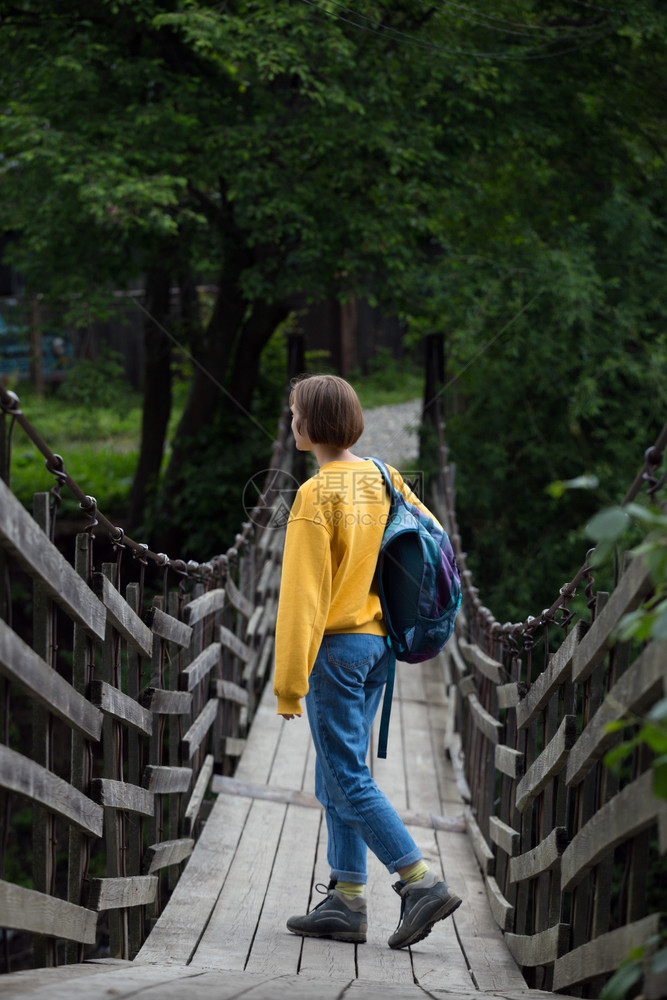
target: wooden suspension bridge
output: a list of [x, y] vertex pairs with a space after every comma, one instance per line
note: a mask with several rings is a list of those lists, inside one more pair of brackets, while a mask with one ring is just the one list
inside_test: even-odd
[[[501, 626], [479, 600], [460, 550], [446, 449], [441, 445], [442, 472], [430, 501], [450, 530], [463, 570], [465, 600], [455, 636], [441, 655], [422, 668], [400, 666], [387, 761], [372, 759], [373, 774], [398, 808], [431, 866], [440, 868], [465, 905], [413, 948], [393, 953], [385, 944], [398, 919], [398, 903], [385, 870], [369, 858], [369, 940], [364, 946], [297, 938], [285, 930], [285, 919], [317, 903], [316, 882], [327, 880], [322, 815], [312, 792], [314, 761], [306, 721], [283, 723], [268, 687], [284, 530], [270, 502], [245, 524], [227, 553], [204, 564], [173, 562], [123, 538], [83, 495], [78, 498], [90, 521], [69, 561], [52, 543], [53, 496], [39, 494], [32, 517], [0, 480], [0, 569], [15, 586], [3, 594], [0, 622], [0, 820], [3, 826], [0, 907], [6, 966], [23, 944], [40, 968], [0, 975], [0, 997], [152, 997], [351, 998], [490, 995], [529, 999], [557, 994], [595, 997], [630, 949], [655, 944], [662, 920], [651, 878], [667, 848], [667, 807], [652, 791], [651, 754], [639, 745], [621, 776], [603, 767], [602, 755], [624, 735], [607, 724], [640, 716], [665, 696], [667, 642], [612, 643], [612, 633], [623, 614], [638, 607], [651, 591], [650, 569], [639, 559], [625, 559], [611, 594], [595, 593], [588, 566], [550, 609], [523, 624]], [[666, 434], [662, 433], [638, 477], [656, 494]], [[666, 995], [666, 979], [646, 962], [641, 990], [648, 1000]], [[270, 464], [289, 475], [291, 460], [284, 427]], [[570, 603], [576, 585], [587, 588], [587, 615], [571, 616]], [[109, 561], [96, 566], [100, 522], [107, 529]], [[1, 391], [7, 419], [25, 421], [16, 401]], [[64, 468], [47, 455], [59, 487], [72, 485]], [[147, 586], [149, 560], [160, 585]]]

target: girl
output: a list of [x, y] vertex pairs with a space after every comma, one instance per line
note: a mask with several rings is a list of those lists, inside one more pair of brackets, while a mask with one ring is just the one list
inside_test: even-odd
[[[388, 942], [391, 948], [406, 947], [426, 937], [435, 923], [451, 914], [462, 902], [428, 866], [393, 806], [375, 784], [366, 762], [372, 723], [380, 702], [388, 671], [389, 653], [382, 611], [374, 579], [380, 545], [389, 510], [389, 497], [377, 466], [349, 451], [364, 430], [362, 409], [353, 388], [339, 376], [319, 375], [294, 382], [290, 400], [293, 433], [298, 450], [314, 452], [320, 471], [298, 489], [287, 526], [277, 624], [274, 686], [279, 712], [287, 721], [301, 715], [304, 697], [316, 755], [315, 793], [325, 810], [328, 835], [327, 859], [331, 870], [326, 899], [307, 915], [290, 917], [286, 927], [295, 934], [356, 942], [366, 941], [367, 907], [363, 891], [366, 880], [366, 852], [368, 846], [391, 873], [397, 872], [401, 879], [393, 886], [402, 898], [400, 922]], [[393, 484], [413, 503], [426, 510], [395, 470], [390, 469]]]

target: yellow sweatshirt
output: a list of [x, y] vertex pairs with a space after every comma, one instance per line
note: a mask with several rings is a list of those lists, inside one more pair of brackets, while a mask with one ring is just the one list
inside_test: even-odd
[[[277, 697], [279, 714], [302, 714], [301, 698], [308, 692], [308, 679], [325, 633], [364, 633], [387, 635], [374, 578], [380, 545], [389, 510], [389, 498], [381, 473], [372, 461], [360, 462], [331, 462], [322, 466], [317, 474], [302, 485], [297, 493], [287, 525], [276, 631], [274, 692]], [[388, 466], [393, 485], [409, 500], [432, 516], [393, 468]]]

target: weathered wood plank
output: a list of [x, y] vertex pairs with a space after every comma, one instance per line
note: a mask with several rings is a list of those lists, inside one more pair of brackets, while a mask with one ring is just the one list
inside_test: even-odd
[[[452, 678], [455, 683], [468, 672], [468, 668], [458, 648], [458, 640], [451, 639], [444, 651], [452, 668]], [[461, 614], [459, 613], [456, 624], [456, 634], [458, 637], [458, 624]]]
[[[211, 789], [214, 793], [246, 797], [321, 810], [321, 806], [314, 794], [300, 789], [292, 789], [271, 785], [260, 785], [255, 783], [221, 775], [214, 775]], [[406, 809], [398, 809], [399, 814], [405, 825], [454, 832], [465, 832], [465, 825], [463, 819], [458, 817], [444, 817]]]
[[150, 687], [145, 690], [142, 699], [145, 708], [154, 713], [162, 715], [183, 715], [188, 713], [192, 706], [192, 693], [187, 691], [173, 691]]
[[563, 683], [570, 668], [578, 645], [585, 635], [588, 625], [582, 621], [578, 621], [575, 627], [569, 634], [559, 648], [550, 658], [547, 666], [543, 672], [535, 678], [527, 692], [517, 706], [516, 710], [517, 726], [522, 729], [529, 725], [545, 707], [556, 689]]
[[568, 755], [576, 737], [576, 717], [572, 715], [565, 715], [556, 734], [530, 767], [519, 783], [516, 790], [516, 808], [522, 813], [527, 807], [557, 773], [561, 771], [566, 764]]
[[0, 743], [0, 786], [13, 793], [21, 795], [35, 802], [84, 831], [97, 837], [102, 836], [103, 824], [102, 809], [96, 803], [49, 770], [8, 747]]
[[[438, 832], [436, 836], [445, 870], [445, 876], [454, 891], [465, 901], [453, 915], [451, 920], [473, 978], [470, 987], [471, 997], [486, 994], [497, 994], [506, 998], [510, 990], [525, 989], [525, 983], [505, 945], [502, 933], [497, 925], [490, 908], [488, 898], [481, 885], [479, 869], [468, 837], [452, 837], [447, 834]], [[445, 967], [439, 987], [447, 991], [447, 972]], [[434, 988], [434, 996], [442, 996]], [[435, 930], [428, 940], [437, 934]], [[414, 950], [419, 951], [418, 944]]]
[[211, 671], [216, 665], [220, 663], [221, 649], [221, 644], [218, 642], [213, 642], [197, 655], [185, 669], [181, 671], [180, 680], [181, 687], [190, 692], [194, 690], [197, 686]]
[[519, 849], [521, 834], [510, 826], [494, 815], [489, 818], [489, 835], [491, 840], [511, 857], [515, 856]]
[[[79, 904], [81, 900], [86, 858], [88, 854], [88, 846], [85, 833], [70, 825], [68, 837], [68, 880], [67, 897], [69, 901]], [[83, 696], [87, 688], [91, 646], [91, 641], [80, 624], [74, 623], [73, 628], [72, 669], [72, 687]], [[73, 787], [85, 794], [88, 790], [90, 773], [92, 766], [91, 756], [86, 739], [75, 732], [71, 738], [71, 757], [70, 782]], [[78, 533], [75, 540], [74, 566], [76, 571], [83, 579], [87, 579], [90, 555], [92, 548], [92, 539], [88, 533]], [[66, 947], [66, 962], [79, 961], [80, 945], [75, 941], [69, 941]]]
[[243, 673], [243, 682], [250, 687], [254, 684], [261, 686], [262, 682], [266, 677], [270, 669], [273, 654], [274, 640], [273, 636], [268, 636], [263, 643], [258, 657], [254, 657], [245, 665]]
[[206, 704], [203, 710], [184, 735], [180, 743], [183, 759], [190, 760], [194, 755], [203, 743], [218, 714], [218, 703], [217, 699], [210, 699]]
[[563, 854], [561, 862], [562, 891], [569, 891], [579, 883], [589, 869], [595, 865], [619, 844], [642, 831], [667, 814], [667, 805], [652, 794], [652, 771], [648, 770], [601, 807], [574, 837]]
[[[300, 971], [313, 976], [323, 975], [324, 978], [339, 978], [347, 976], [351, 979], [356, 971], [356, 964], [350, 948], [345, 950], [335, 947], [335, 942], [305, 938], [303, 942], [300, 961]], [[316, 881], [318, 870], [326, 864], [325, 860], [327, 848], [326, 824], [322, 823], [319, 826], [319, 833], [316, 849], [316, 861], [311, 877]], [[311, 891], [311, 907], [319, 901], [320, 895], [314, 887]]]
[[[403, 729], [404, 758], [410, 771], [408, 784], [410, 793], [409, 802], [410, 808], [418, 813], [426, 814], [432, 810], [434, 802], [439, 805], [439, 792], [437, 771], [433, 764], [433, 752], [428, 713], [423, 703], [406, 700], [405, 696], [409, 689], [401, 692], [401, 709]], [[412, 671], [412, 676], [421, 681], [421, 695], [425, 694], [424, 688], [427, 678], [425, 666], [423, 670]], [[441, 693], [434, 689], [431, 694], [435, 698]]]
[[532, 935], [518, 935], [509, 933], [505, 934], [505, 940], [511, 954], [521, 966], [532, 967], [552, 964], [568, 947], [569, 935], [569, 924], [558, 923], [540, 933]]
[[102, 728], [103, 715], [56, 672], [0, 618], [0, 673], [19, 686], [68, 726], [90, 739], [99, 741]]
[[508, 930], [511, 925], [511, 921], [514, 910], [514, 906], [504, 897], [495, 879], [491, 876], [485, 876], [484, 882], [490, 907], [497, 924], [502, 931]]
[[[351, 980], [349, 974], [326, 978], [313, 974], [292, 972], [286, 975], [211, 968], [140, 966], [129, 962], [127, 968], [104, 968], [111, 960], [95, 960], [92, 973], [86, 974], [86, 967], [67, 967], [66, 973], [61, 969], [40, 969], [3, 976], [0, 995], [5, 1000], [109, 1000], [109, 995], [119, 1000], [182, 1000], [187, 997], [199, 1000], [296, 1000], [366, 1000], [419, 1000], [425, 993], [412, 982], [386, 982], [383, 988], [372, 979], [365, 977]], [[507, 990], [504, 995], [509, 1000], [559, 1000], [556, 996], [538, 991], [511, 994]], [[470, 1000], [471, 995], [461, 988], [446, 992], [446, 1000]], [[347, 948], [351, 956], [355, 954], [355, 948]], [[17, 992], [4, 992], [12, 988]], [[439, 995], [429, 992], [428, 996]]]
[[521, 698], [525, 696], [526, 688], [524, 682], [513, 682], [503, 685], [499, 685], [496, 690], [499, 709], [505, 709], [516, 708], [520, 702]]
[[264, 605], [256, 605], [247, 623], [246, 632], [246, 638], [251, 642], [260, 631], [260, 627], [265, 611]]
[[[249, 952], [267, 891], [287, 807], [278, 803], [254, 800], [251, 805], [242, 837], [225, 883], [225, 892], [213, 911], [199, 943], [191, 965], [196, 966], [209, 966], [217, 960], [221, 941], [225, 941], [225, 961], [228, 968], [243, 969]], [[242, 897], [243, 905], [228, 906], [225, 899]]]
[[277, 565], [270, 560], [266, 560], [263, 564], [258, 581], [257, 580], [256, 592], [262, 596], [266, 591], [268, 586], [268, 582], [273, 573], [278, 569]]
[[162, 914], [135, 960], [138, 965], [144, 963], [157, 963], [161, 965], [186, 964], [190, 962], [213, 911], [237, 851], [251, 805], [250, 801], [238, 799], [223, 803], [225, 807], [223, 814], [222, 802], [216, 803], [197, 843], [197, 848], [177, 884], [166, 911]]
[[146, 736], [151, 736], [153, 722], [151, 712], [139, 705], [135, 700], [107, 682], [96, 680], [91, 683], [90, 692], [90, 701], [105, 714], [141, 733]]
[[[258, 926], [246, 967], [247, 972], [260, 973], [266, 976], [290, 975], [298, 968], [303, 942], [291, 934], [285, 935], [285, 899], [289, 899], [291, 912], [304, 913], [308, 911], [312, 889], [312, 882], [321, 816], [311, 810], [291, 806], [286, 813], [285, 824], [280, 840], [276, 858]], [[294, 866], [293, 845], [299, 843], [299, 864]], [[369, 863], [373, 861], [369, 851]]]
[[[117, 968], [129, 967], [131, 962], [119, 959], [90, 959], [79, 963], [75, 957], [64, 966], [44, 967], [3, 974], [0, 978], [0, 1000], [45, 1000], [45, 994], [41, 990], [52, 989], [47, 1000], [62, 1000], [62, 991], [65, 986], [75, 987], [78, 980], [98, 975], [105, 972], [110, 972], [113, 965]], [[70, 990], [66, 1000], [78, 1000], [79, 994]], [[74, 941], [68, 943], [74, 947], [73, 955], [78, 956], [79, 952], [78, 943]], [[90, 996], [84, 1000], [94, 1000]]]
[[472, 797], [465, 774], [462, 750], [462, 743], [460, 734], [456, 730], [456, 722], [455, 718], [456, 706], [456, 698], [450, 694], [445, 712], [445, 723], [443, 740], [445, 752], [451, 764], [455, 781], [459, 794], [465, 803], [471, 803]]
[[244, 752], [247, 742], [245, 738], [225, 737], [224, 740], [224, 751], [225, 755], [233, 758], [236, 757], [240, 757]]
[[152, 607], [146, 612], [145, 621], [152, 634], [156, 635], [162, 639], [173, 643], [183, 648], [189, 647], [192, 637], [193, 628], [157, 607]]
[[457, 683], [458, 688], [461, 698], [465, 699], [472, 694], [477, 694], [477, 687], [474, 675], [468, 674], [460, 678]]
[[213, 771], [214, 765], [214, 759], [213, 755], [207, 755], [198, 776], [191, 796], [186, 809], [183, 820], [183, 830], [187, 834], [191, 833], [193, 829], [200, 811]]
[[[107, 877], [115, 877], [123, 875], [124, 836], [125, 816], [116, 808], [104, 808], [104, 833], [105, 873]], [[103, 726], [102, 747], [102, 774], [113, 780], [122, 780], [122, 756], [120, 752], [121, 732], [120, 726], [110, 717], [105, 717]], [[116, 641], [118, 636], [114, 629], [112, 617], [108, 614], [105, 641], [102, 648], [101, 666], [102, 678], [108, 683], [117, 685], [120, 675], [120, 660], [121, 644]], [[117, 911], [111, 911], [108, 918], [110, 954], [127, 954], [127, 935], [128, 923], [125, 915]], [[116, 582], [117, 568], [116, 563], [102, 563], [102, 576], [110, 581]], [[91, 784], [91, 794], [96, 798], [97, 790], [95, 784]], [[108, 592], [112, 601], [116, 592], [111, 588]], [[137, 652], [128, 644], [130, 650]]]
[[559, 991], [616, 970], [622, 958], [626, 957], [632, 949], [643, 946], [650, 937], [658, 933], [660, 922], [660, 914], [654, 914], [631, 924], [623, 926], [592, 940], [557, 959], [554, 968], [553, 989]]
[[[32, 812], [32, 842], [33, 849], [32, 888], [40, 892], [51, 894], [56, 860], [54, 846], [55, 831], [54, 816], [37, 806]], [[56, 619], [53, 603], [36, 583], [33, 587], [32, 619], [33, 623], [32, 646], [37, 654], [53, 668], [55, 662], [53, 654], [54, 630]], [[40, 704], [34, 704], [32, 712], [32, 744], [30, 756], [37, 763], [53, 771], [53, 718]], [[40, 528], [48, 535], [51, 523], [50, 496], [46, 493], [38, 493], [33, 496], [33, 517]], [[39, 938], [34, 942], [33, 959], [37, 965], [50, 965], [56, 961], [54, 941]]]
[[143, 657], [150, 659], [152, 652], [153, 636], [140, 617], [136, 614], [107, 577], [102, 573], [94, 573], [92, 579], [93, 590], [106, 608], [108, 619], [118, 633]]
[[194, 599], [184, 608], [183, 617], [186, 624], [191, 627], [209, 615], [222, 610], [225, 602], [225, 592], [224, 588], [218, 588], [207, 592]]
[[244, 595], [241, 592], [231, 577], [228, 577], [225, 583], [226, 596], [232, 606], [246, 618], [250, 618], [255, 605]]
[[97, 778], [91, 782], [91, 791], [94, 799], [106, 808], [121, 809], [147, 816], [154, 816], [154, 799], [152, 793], [141, 787], [113, 779]]
[[667, 641], [655, 641], [646, 647], [632, 666], [621, 676], [608, 693], [604, 701], [584, 730], [570, 752], [567, 765], [566, 780], [568, 785], [576, 786], [584, 779], [594, 765], [618, 738], [617, 734], [606, 732], [606, 725], [622, 718], [629, 712], [640, 713], [658, 697], [664, 688], [667, 659]]
[[495, 858], [492, 850], [489, 846], [480, 829], [473, 814], [472, 810], [469, 808], [465, 810], [464, 817], [466, 827], [474, 853], [483, 872], [492, 876], [495, 872]]
[[461, 652], [468, 665], [474, 667], [481, 673], [496, 684], [502, 683], [506, 678], [506, 671], [502, 664], [484, 652], [476, 645], [468, 642], [462, 639], [459, 639], [458, 645]]
[[249, 781], [216, 774], [213, 778], [211, 787], [214, 794], [221, 794], [251, 798], [318, 809], [322, 808], [314, 794], [300, 789], [287, 789], [282, 787], [270, 785], [262, 785]]
[[495, 747], [495, 765], [496, 769], [514, 779], [519, 779], [524, 775], [525, 761], [525, 755], [521, 752], [504, 745], [498, 744]]
[[641, 556], [632, 560], [604, 607], [577, 648], [572, 665], [572, 679], [579, 684], [587, 679], [606, 653], [612, 642], [611, 634], [623, 615], [637, 608], [650, 591], [652, 585], [649, 568]]
[[182, 767], [158, 765], [147, 765], [144, 771], [142, 781], [143, 786], [154, 794], [171, 794], [185, 792], [189, 790], [192, 779], [192, 770], [188, 767]]
[[14, 495], [4, 481], [0, 480], [0, 544], [13, 555], [30, 576], [37, 579], [48, 595], [74, 620], [81, 624], [87, 633], [99, 639], [104, 639], [106, 620], [106, 610], [87, 585], [39, 527], [27, 511]]
[[87, 904], [89, 908], [97, 912], [154, 903], [158, 885], [158, 877], [151, 875], [108, 878], [93, 878], [89, 880]]
[[468, 698], [468, 703], [471, 713], [472, 719], [476, 727], [494, 744], [498, 743], [500, 730], [503, 728], [501, 723], [483, 708], [476, 695], [470, 694]]
[[[150, 962], [186, 964], [190, 961], [219, 896], [238, 846], [253, 801], [241, 797], [216, 800], [197, 843], [197, 849], [187, 864], [170, 900], [168, 910], [162, 914], [136, 959], [137, 963]], [[254, 781], [265, 782], [268, 778], [277, 742], [286, 723], [276, 713], [274, 696], [267, 686], [255, 718], [246, 749], [237, 772], [240, 776], [252, 776]]]
[[2, 926], [8, 929], [12, 929], [70, 940], [85, 944], [95, 944], [96, 936], [97, 914], [91, 910], [45, 894], [0, 880], [0, 908]]
[[[411, 962], [404, 961], [406, 957], [387, 948], [386, 943], [396, 924], [397, 912], [390, 881], [386, 877], [386, 869], [379, 868], [375, 881], [367, 893], [369, 901], [368, 945], [357, 949], [358, 976], [368, 981], [370, 997], [387, 984], [402, 983], [408, 988], [410, 983], [417, 982], [426, 995], [423, 1000], [437, 994], [432, 992], [445, 981], [453, 993], [471, 988], [470, 972], [452, 918], [440, 923], [436, 932], [411, 949]], [[409, 831], [430, 867], [441, 877], [445, 877], [439, 854], [437, 835], [430, 831], [409, 827]], [[452, 889], [463, 897], [465, 893], [455, 863], [449, 872], [450, 878], [454, 878]], [[460, 846], [465, 846], [466, 837], [454, 838], [442, 833], [446, 851], [449, 840], [456, 839]], [[445, 852], [443, 859], [449, 868], [450, 854]], [[369, 865], [369, 877], [374, 869]]]
[[568, 843], [567, 831], [565, 827], [556, 827], [541, 843], [531, 850], [509, 860], [509, 874], [510, 882], [517, 882], [532, 878], [557, 867]]
[[221, 644], [239, 658], [245, 663], [251, 660], [253, 656], [253, 650], [228, 628], [222, 625], [219, 630], [219, 639]]
[[248, 691], [244, 688], [230, 681], [222, 680], [213, 680], [209, 696], [241, 705], [248, 705]]
[[191, 838], [182, 838], [175, 840], [166, 841], [148, 846], [143, 859], [142, 868], [144, 874], [151, 874], [166, 867], [180, 863], [190, 856], [194, 849], [195, 841]]
[[258, 582], [256, 590], [258, 595], [263, 599], [268, 595], [277, 592], [279, 585], [281, 572], [279, 563], [268, 561], [264, 563]]

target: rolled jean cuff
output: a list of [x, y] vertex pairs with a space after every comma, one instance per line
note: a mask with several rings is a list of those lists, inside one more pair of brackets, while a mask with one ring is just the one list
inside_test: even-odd
[[386, 866], [389, 873], [395, 873], [401, 869], [413, 864], [422, 859], [423, 856], [421, 851], [417, 848], [412, 851], [408, 854], [394, 862], [391, 863]]
[[330, 873], [330, 878], [333, 880], [365, 885], [367, 882], [367, 873], [362, 873], [332, 869]]

